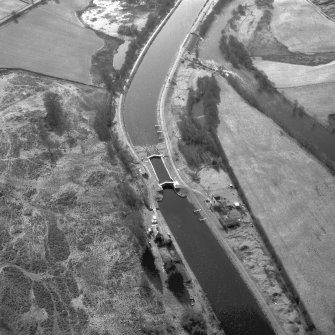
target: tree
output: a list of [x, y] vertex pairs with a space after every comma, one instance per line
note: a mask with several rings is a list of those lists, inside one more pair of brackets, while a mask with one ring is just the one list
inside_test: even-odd
[[197, 312], [194, 311], [190, 309], [183, 316], [182, 321], [182, 325], [185, 330], [190, 334], [195, 335], [206, 335], [207, 333], [207, 326], [205, 321], [204, 318], [201, 313]]
[[64, 132], [65, 124], [65, 119], [63, 111], [61, 104], [61, 98], [57, 93], [51, 92], [46, 92], [44, 96], [44, 105], [46, 109], [47, 113], [47, 114], [45, 118], [46, 122], [52, 131], [54, 131], [59, 135], [60, 135]]
[[183, 296], [184, 294], [185, 289], [183, 276], [182, 275], [178, 270], [174, 270], [176, 271], [171, 271], [168, 276], [168, 287], [175, 295], [175, 296], [179, 298]]

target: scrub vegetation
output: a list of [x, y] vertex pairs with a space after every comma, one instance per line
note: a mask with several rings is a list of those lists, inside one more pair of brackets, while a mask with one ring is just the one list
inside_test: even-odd
[[[182, 332], [181, 317], [190, 300], [183, 267], [169, 267], [166, 277], [160, 269], [163, 262], [160, 252], [150, 246], [145, 227], [151, 215], [146, 209], [150, 207], [146, 187], [134, 160], [115, 126], [115, 94], [128, 74], [140, 50], [154, 29], [173, 6], [174, 0], [148, 1], [151, 12], [145, 25], [140, 31], [131, 25], [121, 27], [119, 32], [133, 38], [127, 54], [126, 63], [120, 72], [113, 72], [109, 51], [119, 42], [103, 35], [106, 45], [93, 56], [91, 72], [97, 84], [104, 83], [106, 90], [43, 77], [23, 72], [2, 72], [0, 79], [0, 102], [3, 121], [0, 127], [0, 149], [2, 156], [0, 163], [0, 334], [83, 334], [98, 335], [121, 334], [178, 334]], [[162, 238], [162, 243], [156, 243], [169, 259], [177, 259], [171, 240]], [[210, 319], [208, 327], [218, 329], [216, 322]], [[208, 130], [213, 126], [208, 117]], [[206, 321], [209, 314], [206, 306]]]
[[[79, 333], [108, 335], [113, 333], [143, 334], [152, 322], [159, 324], [162, 332], [169, 328], [172, 335], [175, 331], [162, 299], [162, 281], [160, 291], [148, 278], [142, 256], [147, 251], [147, 238], [144, 228], [144, 198], [139, 190], [145, 187], [133, 168], [133, 162], [125, 157], [126, 149], [116, 135], [113, 126], [114, 110], [106, 94], [93, 88], [81, 87], [22, 73], [8, 73], [1, 76], [0, 102], [3, 108], [0, 141], [2, 153], [0, 187], [0, 332], [6, 334], [60, 334]], [[57, 155], [57, 159], [50, 161], [50, 152]], [[157, 269], [157, 280], [161, 281], [160, 274]], [[20, 101], [20, 96], [30, 97]], [[145, 299], [144, 292], [151, 297]]]
[[185, 313], [182, 320], [182, 325], [183, 327], [189, 334], [194, 335], [206, 335], [207, 333], [207, 329], [205, 321], [201, 313], [193, 311], [194, 310], [189, 310], [185, 312]]
[[155, 27], [159, 24], [162, 19], [169, 11], [172, 8], [176, 1], [175, 0], [171, 0], [163, 1], [165, 0], [160, 0], [155, 3], [156, 9], [154, 13], [150, 13], [148, 17], [147, 21], [145, 25], [136, 35], [129, 45], [128, 49], [126, 53], [125, 61], [122, 67], [119, 71], [119, 76], [124, 80], [132, 67], [140, 51], [147, 40], [150, 34], [154, 31]]
[[219, 14], [223, 8], [225, 6], [233, 0], [219, 0], [214, 6], [211, 12], [207, 15], [205, 19], [201, 25], [199, 29], [199, 33], [201, 37], [205, 37], [206, 34], [209, 29], [214, 21], [217, 14]]
[[[217, 105], [220, 101], [220, 90], [214, 77], [204, 77], [198, 79], [196, 92], [190, 88], [187, 105], [187, 110], [185, 114], [181, 115], [181, 119], [178, 125], [181, 134], [181, 138], [178, 143], [179, 148], [191, 168], [200, 168], [201, 165], [208, 164], [217, 169], [222, 168], [222, 149], [217, 137], [217, 127], [219, 122]], [[203, 125], [195, 118], [192, 111], [194, 104], [200, 102], [203, 104], [203, 116], [205, 121]]]

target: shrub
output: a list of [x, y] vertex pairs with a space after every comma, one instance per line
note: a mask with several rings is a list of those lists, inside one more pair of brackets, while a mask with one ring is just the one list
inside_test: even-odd
[[184, 280], [182, 275], [176, 268], [174, 271], [170, 271], [168, 275], [168, 279], [167, 281], [169, 290], [170, 288], [171, 292], [173, 292], [176, 297], [180, 298], [184, 295], [185, 291]]
[[94, 108], [96, 113], [93, 126], [97, 134], [100, 141], [108, 142], [111, 138], [110, 128], [112, 127], [113, 120], [115, 116], [115, 109], [113, 103], [112, 97], [108, 94], [102, 101], [96, 102]]
[[124, 147], [119, 139], [117, 134], [113, 132], [111, 135], [114, 148], [116, 153], [122, 164], [124, 168], [126, 173], [132, 175], [130, 176], [134, 176], [135, 172], [132, 167], [133, 162], [133, 158], [130, 152]]
[[155, 324], [151, 322], [149, 323], [144, 325], [142, 330], [144, 335], [157, 335], [166, 334], [164, 325], [160, 324]]
[[63, 110], [61, 104], [61, 98], [57, 93], [51, 92], [46, 92], [44, 96], [44, 105], [46, 109], [47, 114], [45, 118], [47, 124], [53, 132], [54, 130], [58, 135], [62, 135], [65, 129], [65, 118]]
[[158, 290], [162, 293], [163, 287], [163, 286], [161, 278], [158, 270], [155, 263], [155, 259], [150, 248], [147, 245], [141, 257], [141, 264], [143, 269], [152, 283], [156, 288]]
[[[222, 148], [217, 136], [217, 128], [219, 121], [217, 104], [220, 102], [220, 90], [214, 77], [209, 77], [199, 78], [197, 85], [198, 85], [197, 91], [190, 90], [187, 103], [187, 113], [181, 117], [180, 121], [178, 124], [181, 134], [181, 139], [178, 143], [179, 148], [190, 167], [198, 168], [203, 164], [212, 163], [213, 167], [218, 169], [222, 166], [221, 162]], [[192, 110], [193, 105], [202, 100], [204, 108], [205, 124], [202, 125], [193, 117]]]
[[34, 281], [33, 284], [33, 290], [36, 301], [38, 307], [43, 308], [45, 309], [49, 316], [53, 315], [54, 308], [53, 305], [50, 293], [49, 292], [42, 283], [38, 282], [39, 281]]
[[134, 190], [129, 184], [128, 182], [124, 181], [119, 184], [117, 189], [118, 191], [119, 196], [125, 204], [133, 210], [138, 210], [142, 206], [142, 202], [141, 198]]
[[229, 39], [223, 32], [222, 34], [219, 46], [226, 59], [231, 62], [234, 67], [238, 68], [243, 65], [247, 69], [252, 70], [254, 69], [252, 61], [248, 53], [243, 44], [239, 42], [237, 38], [231, 35], [230, 34]]
[[232, 1], [230, 0], [219, 0], [215, 5], [210, 13], [208, 14], [203, 22], [200, 27], [199, 33], [201, 37], [205, 37], [206, 34], [214, 20], [217, 14], [219, 14], [225, 5]]
[[150, 248], [147, 246], [144, 251], [141, 258], [141, 264], [143, 268], [151, 274], [153, 274], [155, 275], [159, 273], [155, 263], [155, 259]]
[[72, 272], [67, 272], [66, 275], [66, 284], [70, 293], [71, 294], [73, 298], [75, 298], [79, 296], [79, 291], [78, 286], [76, 280], [71, 273]]
[[57, 224], [53, 223], [49, 225], [48, 232], [48, 244], [50, 251], [51, 254], [56, 261], [61, 261], [65, 260], [69, 257], [70, 253], [69, 245], [68, 244], [64, 234], [57, 226]]
[[125, 219], [125, 223], [128, 228], [131, 232], [136, 241], [139, 248], [139, 249], [143, 249], [147, 242], [147, 238], [144, 230], [143, 223], [143, 219], [139, 212], [133, 212], [132, 213], [128, 213], [128, 214]]
[[138, 30], [136, 25], [134, 24], [129, 25], [121, 24], [118, 29], [118, 33], [122, 35], [131, 36], [136, 36], [138, 34]]
[[201, 313], [193, 311], [191, 309], [186, 312], [185, 313], [182, 318], [182, 326], [189, 334], [196, 335], [206, 335], [207, 333], [207, 327], [206, 322], [203, 317]]

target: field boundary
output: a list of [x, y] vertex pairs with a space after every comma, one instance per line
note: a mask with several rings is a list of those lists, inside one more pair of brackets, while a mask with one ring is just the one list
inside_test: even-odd
[[310, 0], [306, 0], [319, 14], [327, 19], [328, 19], [333, 22], [335, 22], [335, 20], [324, 12], [321, 8]]
[[97, 89], [105, 89], [102, 87], [91, 84], [89, 84], [73, 80], [59, 77], [50, 75], [21, 68], [10, 68], [4, 67], [6, 68], [0, 68], [0, 74], [5, 74], [15, 72], [23, 72], [34, 75], [38, 76], [42, 76], [47, 78], [62, 81], [64, 81], [72, 84], [81, 85]]
[[[31, 4], [28, 4], [17, 11], [15, 11], [15, 14], [19, 16], [25, 12], [26, 11], [31, 9], [36, 6], [40, 4], [43, 0], [35, 0], [35, 2]], [[12, 20], [14, 20], [14, 17], [11, 13], [0, 20], [0, 26], [3, 25]]]

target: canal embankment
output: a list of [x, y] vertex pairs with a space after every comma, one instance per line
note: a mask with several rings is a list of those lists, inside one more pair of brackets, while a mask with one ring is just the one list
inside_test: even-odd
[[[290, 296], [285, 294], [285, 284], [281, 282], [277, 282], [271, 278], [266, 273], [262, 274], [262, 268], [258, 274], [254, 273], [258, 268], [255, 264], [253, 259], [244, 255], [244, 272], [247, 268], [249, 280], [251, 275], [257, 284], [256, 291], [262, 291], [264, 296], [266, 297], [266, 301], [261, 297], [263, 301], [263, 307], [268, 310], [267, 304], [272, 305], [272, 313], [276, 314], [282, 324], [284, 324], [285, 329], [290, 332], [294, 328], [295, 332], [304, 333], [300, 323], [291, 322], [294, 320], [299, 321], [299, 317], [296, 311], [295, 303], [291, 300]], [[162, 111], [165, 112], [164, 116], [166, 117], [166, 111], [169, 110], [169, 118], [172, 113], [174, 118], [178, 113], [182, 111], [187, 99], [187, 89], [193, 85], [198, 75], [193, 76], [195, 71], [199, 75], [209, 74], [196, 68], [188, 72], [189, 77], [181, 79], [184, 82], [181, 84], [182, 90], [178, 90], [178, 101], [183, 105], [181, 106], [172, 102], [174, 108], [169, 108], [166, 100], [171, 98], [172, 92], [172, 86], [177, 88], [180, 80], [175, 74], [176, 70], [180, 63], [175, 62], [168, 75], [165, 82], [166, 84], [161, 92], [160, 99], [160, 104], [158, 108], [160, 119], [162, 119]], [[248, 225], [243, 226], [240, 238], [234, 237], [238, 234], [230, 233], [225, 237], [229, 239], [230, 244], [241, 259], [241, 252], [239, 249], [243, 240], [248, 242], [244, 248], [250, 250], [254, 247], [254, 255], [261, 259], [263, 264], [268, 264], [271, 273], [276, 270], [271, 265], [271, 258], [262, 252], [263, 244], [254, 227], [249, 219]], [[176, 149], [178, 137], [178, 131], [176, 131], [176, 126], [171, 125], [170, 120], [168, 121], [168, 129], [163, 124], [162, 128], [165, 134], [169, 133], [170, 137], [167, 143], [167, 151], [171, 157], [179, 162], [170, 164], [175, 178], [191, 186], [191, 188], [199, 188], [199, 186], [192, 182], [188, 173], [185, 174], [183, 166], [186, 162], [180, 162], [181, 158]], [[227, 196], [231, 191], [226, 184], [223, 194]], [[216, 232], [217, 236], [222, 235], [220, 223]], [[271, 294], [280, 295], [280, 298], [276, 299], [271, 298]], [[229, 199], [238, 199], [238, 195], [234, 194], [232, 198], [231, 194]], [[282, 329], [276, 320], [274, 321], [278, 329]], [[183, 63], [187, 61], [185, 58], [179, 58]], [[205, 193], [205, 187], [200, 189], [201, 193]], [[253, 236], [253, 240], [249, 238], [246, 239], [247, 236]], [[170, 139], [174, 143], [171, 147]], [[265, 277], [269, 278], [263, 282]], [[273, 287], [276, 287], [275, 293]], [[254, 267], [251, 270], [250, 266]]]
[[[131, 76], [124, 87], [123, 93], [119, 97], [117, 101], [117, 111], [116, 116], [117, 122], [115, 126], [119, 135], [123, 142], [127, 144], [127, 147], [131, 152], [134, 158], [134, 162], [140, 171], [145, 171], [148, 175], [147, 179], [148, 191], [152, 212], [155, 216], [165, 236], [170, 236], [177, 253], [181, 259], [182, 263], [186, 270], [187, 274], [190, 279], [190, 285], [188, 289], [192, 298], [192, 309], [200, 311], [204, 315], [207, 322], [208, 329], [208, 333], [224, 334], [219, 325], [219, 321], [214, 313], [206, 295], [200, 285], [195, 275], [192, 271], [168, 225], [165, 219], [159, 209], [159, 201], [162, 197], [157, 195], [158, 187], [157, 178], [152, 166], [149, 162], [147, 157], [154, 146], [154, 153], [160, 153], [164, 148], [161, 143], [149, 146], [142, 145], [142, 146], [135, 145], [128, 133], [123, 116], [124, 103], [125, 97], [128, 92], [129, 85], [139, 66], [150, 45], [154, 42], [154, 38], [163, 27], [167, 20], [165, 20], [157, 30], [156, 34], [153, 34], [141, 52], [131, 72]], [[158, 257], [155, 261], [162, 266], [163, 264], [162, 260]], [[159, 250], [155, 248], [155, 254], [159, 256]], [[149, 223], [150, 221], [148, 214], [147, 218]], [[178, 5], [182, 2], [179, 0]], [[150, 223], [147, 227], [149, 229]]]

